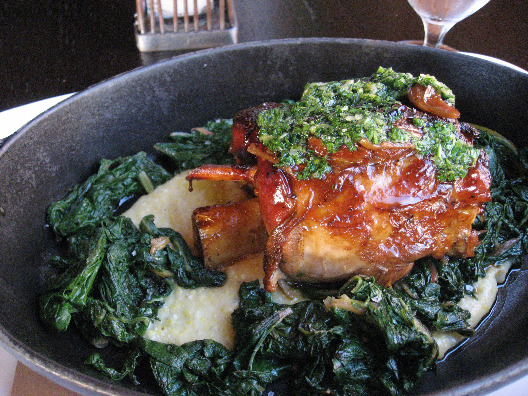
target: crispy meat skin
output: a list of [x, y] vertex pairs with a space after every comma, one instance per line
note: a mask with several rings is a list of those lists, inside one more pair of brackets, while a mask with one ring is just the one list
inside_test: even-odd
[[[328, 159], [333, 171], [324, 179], [298, 180], [293, 169], [273, 167], [273, 156], [257, 139], [256, 116], [270, 104], [241, 112], [234, 120], [231, 151], [238, 157], [238, 171], [228, 171], [221, 166], [191, 172], [189, 178], [218, 178], [218, 174], [240, 174], [239, 180], [251, 180], [259, 200], [261, 213], [269, 235], [265, 250], [265, 288], [271, 290], [275, 289], [279, 269], [287, 276], [299, 281], [318, 282], [331, 282], [344, 280], [355, 274], [374, 276], [381, 285], [390, 285], [407, 274], [416, 260], [429, 255], [438, 258], [448, 255], [463, 257], [472, 256], [478, 243], [478, 233], [472, 229], [473, 222], [490, 198], [490, 180], [486, 154], [482, 152], [476, 164], [463, 179], [452, 182], [438, 182], [432, 161], [419, 157], [411, 144], [395, 144], [387, 142], [377, 146], [362, 140], [354, 152], [343, 147]], [[416, 129], [410, 120], [414, 117], [433, 117], [412, 109], [405, 109], [407, 117], [397, 122], [400, 128]], [[470, 127], [454, 121], [460, 137], [470, 142], [477, 132]], [[315, 149], [322, 149], [316, 138], [308, 143]]]
[[257, 124], [257, 117], [260, 112], [279, 106], [279, 103], [267, 102], [258, 106], [243, 110], [236, 114], [233, 119], [232, 136], [232, 140], [229, 152], [234, 155], [238, 164], [250, 165], [254, 165], [257, 163], [255, 155], [248, 152], [249, 146], [253, 144], [259, 144], [258, 135], [259, 128]]

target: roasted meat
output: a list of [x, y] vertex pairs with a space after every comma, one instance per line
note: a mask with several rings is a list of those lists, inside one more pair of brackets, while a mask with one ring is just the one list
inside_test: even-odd
[[[257, 118], [260, 112], [274, 107], [277, 104], [267, 103], [238, 114], [234, 119], [231, 151], [237, 159], [237, 165], [231, 166], [208, 165], [191, 171], [189, 179], [220, 179], [249, 181], [254, 187], [268, 236], [265, 248], [265, 288], [270, 291], [275, 289], [278, 277], [282, 274], [297, 281], [318, 282], [332, 282], [345, 280], [356, 274], [374, 276], [380, 284], [389, 286], [409, 272], [416, 260], [428, 256], [440, 258], [446, 255], [470, 258], [479, 242], [478, 232], [472, 229], [472, 224], [490, 198], [490, 179], [486, 155], [483, 151], [464, 177], [453, 181], [439, 181], [434, 161], [418, 153], [414, 144], [385, 141], [379, 144], [374, 144], [364, 139], [358, 141], [352, 150], [343, 146], [337, 152], [328, 154], [322, 141], [312, 136], [308, 141], [308, 148], [319, 155], [326, 155], [331, 170], [323, 177], [298, 178], [299, 166], [277, 166], [277, 156], [259, 141]], [[399, 129], [408, 131], [419, 138], [422, 132], [416, 125], [416, 118], [431, 123], [440, 117], [401, 105], [398, 109], [400, 116], [395, 122]], [[457, 112], [447, 112], [453, 117], [449, 122], [456, 126], [456, 135], [462, 141], [471, 143], [477, 134], [475, 129], [454, 119]]]

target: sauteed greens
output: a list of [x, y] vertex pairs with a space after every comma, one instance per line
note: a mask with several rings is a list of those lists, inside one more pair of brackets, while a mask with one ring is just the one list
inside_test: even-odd
[[[97, 173], [76, 188], [63, 200], [52, 204], [48, 209], [49, 222], [56, 234], [66, 239], [68, 249], [65, 256], [52, 258], [52, 264], [61, 272], [49, 281], [49, 292], [41, 298], [41, 314], [44, 321], [61, 331], [68, 328], [73, 315], [76, 323], [89, 337], [95, 345], [103, 345], [111, 340], [130, 343], [136, 336], [144, 333], [150, 320], [155, 318], [157, 310], [162, 304], [162, 298], [172, 291], [169, 277], [182, 287], [215, 286], [225, 283], [225, 273], [206, 270], [198, 259], [192, 256], [188, 247], [182, 237], [171, 229], [156, 229], [151, 216], [145, 217], [138, 230], [129, 219], [113, 214], [120, 202], [134, 194], [148, 191], [170, 178], [170, 174], [147, 158], [144, 152], [128, 158], [120, 158], [114, 161], [103, 160]], [[152, 239], [160, 242], [160, 248], [152, 247]], [[170, 243], [171, 249], [162, 248]]]
[[176, 164], [179, 170], [190, 169], [195, 168], [203, 164], [228, 164], [234, 162], [232, 155], [228, 154], [228, 149], [231, 139], [231, 132], [232, 120], [221, 119], [213, 122], [209, 122], [202, 128], [195, 128], [191, 133], [177, 132], [170, 135], [172, 142], [166, 143], [158, 143], [154, 146], [156, 150], [169, 156]]
[[[471, 335], [474, 329], [466, 322], [470, 314], [456, 304], [462, 296], [474, 293], [472, 284], [482, 275], [487, 266], [513, 260], [518, 263], [528, 249], [528, 157], [525, 152], [519, 153], [507, 140], [483, 130], [477, 144], [489, 153], [493, 200], [474, 227], [485, 231], [474, 258], [424, 259], [416, 263], [412, 273], [390, 288], [380, 287], [372, 278], [354, 277], [339, 289], [294, 284], [312, 299], [291, 305], [277, 304], [256, 282], [244, 283], [240, 289], [240, 306], [232, 315], [237, 344], [232, 352], [213, 340], [194, 341], [181, 345], [164, 344], [143, 338], [145, 331], [175, 283], [186, 288], [221, 286], [225, 281], [225, 274], [205, 269], [200, 261], [193, 256], [181, 236], [173, 230], [155, 227], [152, 216], [145, 217], [138, 228], [119, 213], [120, 205], [131, 197], [144, 194], [169, 179], [170, 173], [152, 161], [143, 153], [111, 161], [103, 160], [97, 173], [71, 191], [65, 199], [51, 205], [48, 212], [49, 225], [65, 243], [65, 253], [51, 260], [58, 273], [49, 283], [49, 291], [41, 297], [41, 315], [44, 322], [60, 331], [75, 325], [94, 346], [103, 347], [110, 343], [128, 351], [128, 357], [119, 368], [108, 367], [100, 354], [89, 356], [86, 362], [116, 381], [126, 378], [137, 384], [136, 371], [140, 365], [147, 364], [163, 392], [169, 395], [259, 395], [274, 382], [287, 379], [285, 394], [407, 394], [436, 361], [438, 348], [429, 331], [436, 329]], [[173, 143], [157, 144], [157, 149], [174, 158], [178, 170], [194, 167], [200, 163], [226, 163], [231, 121], [223, 120], [203, 127], [216, 133], [211, 136], [203, 131], [172, 135]]]

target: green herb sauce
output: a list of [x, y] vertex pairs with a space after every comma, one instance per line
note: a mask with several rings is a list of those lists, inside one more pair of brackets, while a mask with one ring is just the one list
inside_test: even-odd
[[[291, 104], [286, 104], [260, 113], [258, 119], [260, 141], [278, 156], [278, 166], [299, 167], [297, 175], [300, 179], [315, 178], [324, 178], [331, 170], [326, 158], [344, 146], [351, 150], [356, 150], [356, 143], [365, 138], [375, 145], [387, 141], [398, 143], [410, 142], [414, 144], [419, 154], [432, 160], [438, 169], [437, 176], [440, 181], [452, 181], [465, 176], [469, 168], [474, 165], [479, 155], [479, 151], [457, 137], [454, 124], [446, 120], [426, 121], [420, 118], [414, 118], [414, 125], [421, 130], [423, 136], [418, 138], [406, 130], [395, 127], [394, 123], [403, 116], [399, 99], [405, 96], [414, 84], [432, 85], [448, 103], [453, 104], [455, 99], [453, 92], [445, 85], [432, 76], [422, 75], [415, 77], [408, 73], [398, 73], [389, 68], [380, 67], [372, 77], [324, 83], [308, 83], [300, 100]], [[328, 152], [327, 156], [320, 156], [308, 148], [308, 140], [311, 136], [320, 139]]]

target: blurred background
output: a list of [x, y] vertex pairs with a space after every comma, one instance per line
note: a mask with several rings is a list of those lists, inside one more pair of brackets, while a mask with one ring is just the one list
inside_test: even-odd
[[[120, 73], [175, 55], [170, 52], [142, 53], [137, 48], [134, 28], [136, 3], [132, 0], [5, 0], [0, 3], [0, 111], [12, 107], [49, 97], [77, 91]], [[325, 36], [330, 37], [349, 37], [397, 41], [423, 39], [422, 22], [406, 0], [233, 0], [238, 26], [238, 42], [293, 37]], [[459, 50], [483, 54], [499, 58], [528, 69], [528, 0], [492, 0], [484, 8], [456, 25], [447, 35], [445, 43]]]

